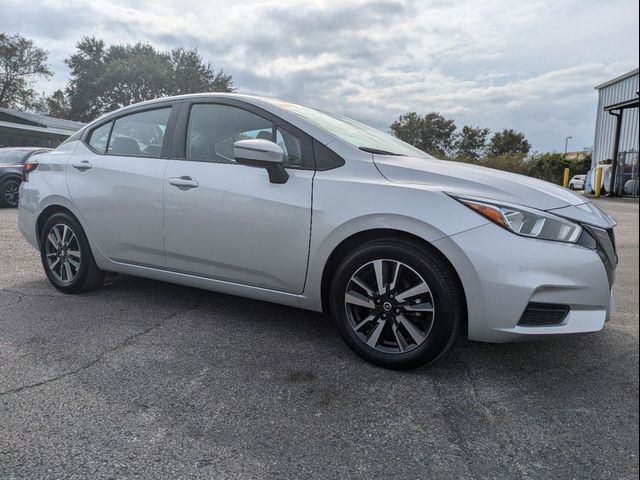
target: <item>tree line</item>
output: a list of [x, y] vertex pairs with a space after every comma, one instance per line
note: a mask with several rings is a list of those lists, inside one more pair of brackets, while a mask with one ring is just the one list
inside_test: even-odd
[[544, 153], [531, 152], [531, 145], [524, 133], [511, 129], [505, 129], [492, 133], [489, 128], [465, 125], [459, 130], [454, 121], [437, 112], [432, 112], [422, 115], [415, 112], [410, 112], [402, 115], [390, 125], [390, 130], [393, 135], [417, 148], [438, 158], [469, 163], [531, 176], [556, 183], [561, 183], [565, 167], [569, 168], [572, 175], [587, 173], [591, 164], [591, 155], [586, 155], [578, 160], [567, 160], [563, 154], [554, 152]]
[[93, 37], [84, 37], [76, 44], [76, 52], [63, 60], [70, 70], [70, 77], [66, 87], [55, 91], [51, 95], [39, 94], [33, 88], [37, 80], [50, 78], [54, 75], [48, 64], [48, 52], [19, 34], [11, 35], [0, 32], [0, 107], [28, 110], [55, 117], [84, 122], [88, 122], [109, 111], [138, 102], [171, 95], [205, 92], [235, 92], [232, 76], [223, 70], [214, 70], [210, 63], [205, 63], [196, 48], [176, 48], [167, 52], [159, 50], [146, 43], [106, 46], [104, 41]]

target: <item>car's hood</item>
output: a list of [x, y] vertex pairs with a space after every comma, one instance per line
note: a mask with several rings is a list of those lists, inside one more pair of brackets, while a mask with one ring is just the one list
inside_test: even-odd
[[374, 161], [381, 174], [390, 181], [400, 183], [420, 184], [437, 187], [447, 193], [479, 197], [518, 204], [542, 210], [549, 210], [587, 203], [586, 199], [570, 191], [548, 182], [521, 175], [459, 162], [411, 157], [374, 155]]

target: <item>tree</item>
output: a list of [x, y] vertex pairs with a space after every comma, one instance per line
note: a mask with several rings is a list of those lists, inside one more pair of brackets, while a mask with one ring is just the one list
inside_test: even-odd
[[392, 134], [401, 140], [412, 145], [417, 148], [421, 148], [422, 143], [423, 118], [415, 112], [410, 112], [405, 114], [400, 115], [399, 118], [390, 125], [390, 129]]
[[562, 183], [564, 171], [565, 167], [570, 169], [570, 175], [584, 174], [589, 170], [590, 166], [591, 156], [589, 155], [582, 159], [576, 160], [568, 160], [562, 153], [546, 153], [535, 155], [528, 163], [528, 169], [527, 174], [534, 177], [558, 184]]
[[31, 109], [37, 113], [53, 117], [66, 119], [70, 117], [70, 107], [68, 98], [63, 90], [58, 89], [49, 96], [43, 93], [38, 99], [31, 104]]
[[488, 153], [493, 156], [498, 156], [503, 154], [514, 153], [528, 154], [531, 148], [531, 144], [527, 140], [524, 134], [512, 129], [505, 129], [500, 132], [496, 132], [491, 138], [488, 149]]
[[454, 156], [456, 160], [460, 161], [477, 163], [484, 155], [487, 145], [487, 140], [491, 129], [478, 127], [463, 126], [462, 130], [456, 137], [454, 145], [455, 154]]
[[575, 166], [574, 167], [576, 171], [575, 174], [584, 174], [591, 169], [592, 159], [592, 154], [588, 153], [583, 157], [575, 162]]
[[18, 34], [12, 35], [0, 33], [0, 107], [11, 108], [22, 108], [29, 107], [36, 98], [36, 94], [32, 87], [39, 78], [50, 78], [53, 74], [48, 65], [48, 51], [38, 47], [31, 41]]
[[210, 64], [205, 64], [196, 49], [177, 48], [170, 52], [158, 51], [149, 44], [139, 43], [132, 45], [113, 45], [107, 48], [102, 40], [84, 37], [77, 45], [77, 52], [65, 60], [71, 71], [71, 77], [67, 90], [69, 101], [71, 118], [81, 121], [89, 121], [106, 112], [141, 101], [167, 96], [187, 93], [221, 91], [234, 91], [232, 77], [223, 71], [214, 72]]
[[210, 63], [204, 64], [202, 58], [196, 49], [190, 49], [178, 48], [171, 51], [171, 58], [172, 76], [173, 84], [171, 89], [173, 95], [204, 92], [231, 92], [235, 90], [231, 75], [227, 74], [223, 71], [214, 72]]
[[400, 139], [430, 154], [440, 158], [445, 158], [452, 149], [456, 127], [454, 121], [446, 118], [437, 112], [432, 112], [427, 114], [422, 117], [414, 111], [400, 116], [397, 120], [392, 123], [390, 127], [392, 133]]
[[525, 160], [525, 154], [521, 153], [505, 153], [495, 156], [487, 156], [480, 160], [479, 164], [482, 166], [496, 169], [513, 173], [523, 174], [525, 175], [529, 174], [527, 162]]
[[101, 89], [101, 79], [105, 71], [104, 59], [105, 53], [105, 45], [103, 41], [95, 38], [84, 37], [76, 46], [78, 52], [64, 60], [71, 70], [71, 77], [65, 92], [69, 99], [71, 119], [82, 121], [90, 121], [104, 112], [100, 105], [100, 101], [97, 97]]

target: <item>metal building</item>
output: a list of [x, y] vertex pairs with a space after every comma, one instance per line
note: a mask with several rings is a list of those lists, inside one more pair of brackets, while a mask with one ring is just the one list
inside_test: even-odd
[[610, 190], [615, 194], [624, 193], [625, 184], [632, 180], [637, 183], [638, 176], [639, 124], [638, 102], [639, 80], [639, 70], [637, 69], [608, 81], [595, 87], [599, 95], [593, 151], [592, 169], [600, 163], [612, 163], [608, 177], [603, 184], [606, 191]]

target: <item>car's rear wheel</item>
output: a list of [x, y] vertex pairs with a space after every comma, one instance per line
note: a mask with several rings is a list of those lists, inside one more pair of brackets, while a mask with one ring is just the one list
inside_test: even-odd
[[574, 184], [569, 184], [569, 189], [574, 190], [575, 190], [575, 188]]
[[46, 274], [51, 283], [59, 290], [66, 293], [75, 293], [92, 290], [103, 284], [105, 273], [98, 268], [93, 257], [87, 238], [79, 222], [72, 215], [62, 212], [53, 215], [47, 220], [43, 228], [40, 243], [41, 260]]
[[15, 178], [10, 178], [1, 183], [0, 190], [0, 204], [11, 207], [18, 207], [20, 181]]
[[391, 240], [377, 240], [365, 244], [349, 254], [339, 266], [332, 282], [330, 303], [332, 314], [344, 339], [360, 355], [371, 362], [387, 368], [400, 369], [414, 368], [432, 362], [442, 356], [451, 346], [457, 336], [465, 312], [463, 295], [451, 267], [436, 252], [427, 251], [410, 242]]

